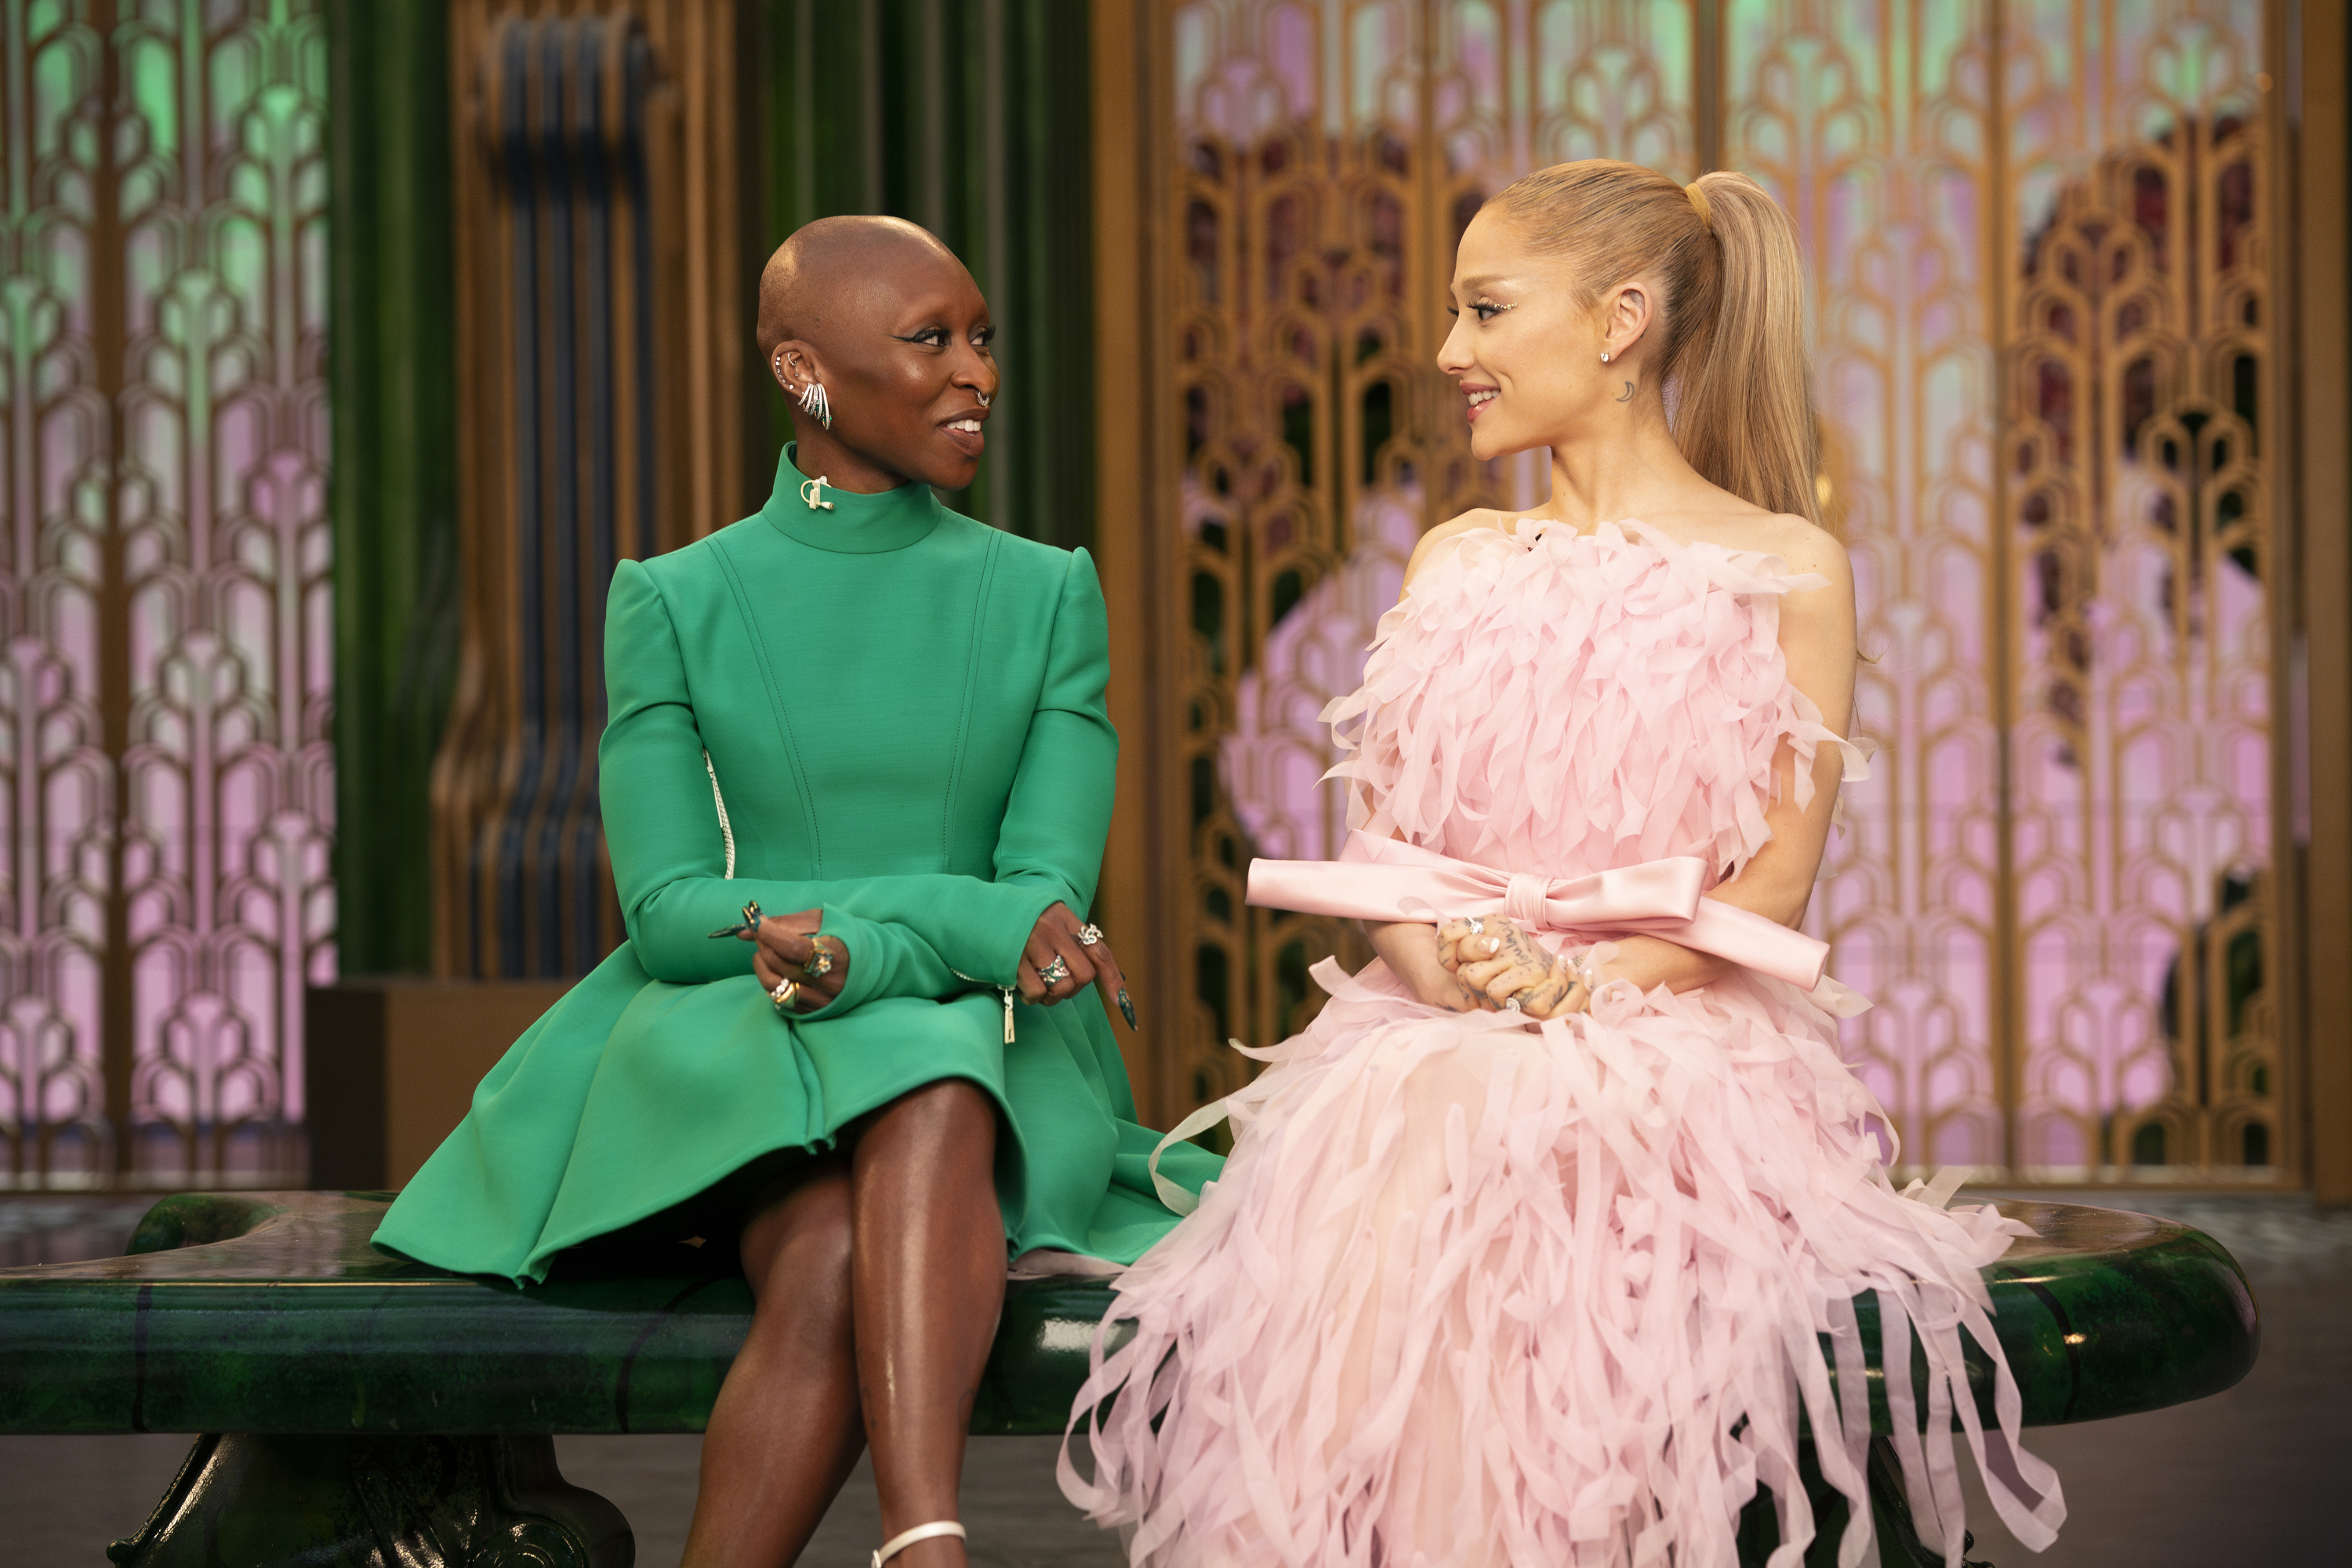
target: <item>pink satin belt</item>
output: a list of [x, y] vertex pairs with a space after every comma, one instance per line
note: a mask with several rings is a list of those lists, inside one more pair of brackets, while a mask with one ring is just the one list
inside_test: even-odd
[[1748, 910], [1704, 897], [1706, 865], [1696, 857], [1674, 857], [1575, 878], [1556, 879], [1496, 870], [1391, 839], [1351, 832], [1338, 861], [1253, 860], [1246, 900], [1251, 905], [1315, 914], [1392, 921], [1501, 915], [1528, 929], [1590, 936], [1651, 934], [1811, 991], [1822, 982], [1828, 944]]

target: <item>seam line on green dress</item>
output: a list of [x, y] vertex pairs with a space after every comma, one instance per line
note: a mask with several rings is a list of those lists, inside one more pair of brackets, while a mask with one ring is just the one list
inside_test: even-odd
[[985, 541], [985, 553], [973, 604], [973, 622], [967, 660], [967, 679], [954, 734], [950, 773], [943, 800], [940, 847], [942, 866], [953, 866], [951, 842], [964, 757], [964, 741], [968, 731], [982, 654], [982, 637], [989, 604], [989, 593], [1003, 536], [991, 530]]
[[730, 552], [721, 544], [723, 534], [710, 536], [714, 553], [732, 592], [775, 717], [803, 808], [809, 836], [813, 880], [823, 879], [823, 853], [814, 802], [781, 691], [740, 574]]

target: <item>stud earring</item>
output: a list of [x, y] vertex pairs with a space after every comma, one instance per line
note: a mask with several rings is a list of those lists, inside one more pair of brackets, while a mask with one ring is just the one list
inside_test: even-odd
[[1601, 363], [1610, 363], [1612, 356], [1609, 352], [1603, 351], [1600, 356]]
[[824, 428], [830, 430], [833, 422], [827, 392], [822, 384], [812, 381], [801, 395], [799, 401], [801, 407], [820, 422]]

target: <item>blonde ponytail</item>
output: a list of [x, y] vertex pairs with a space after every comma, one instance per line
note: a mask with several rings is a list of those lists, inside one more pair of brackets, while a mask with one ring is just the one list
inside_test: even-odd
[[1616, 161], [1587, 160], [1540, 170], [1514, 183], [1492, 200], [1544, 252], [1567, 257], [1588, 282], [1596, 305], [1603, 289], [1654, 268], [1664, 277], [1665, 293], [1652, 363], [1667, 395], [1675, 440], [1685, 458], [1705, 478], [1759, 507], [1819, 522], [1817, 417], [1804, 335], [1803, 274], [1792, 224], [1769, 195], [1746, 175], [1723, 171], [1706, 174], [1687, 189], [1653, 170]]

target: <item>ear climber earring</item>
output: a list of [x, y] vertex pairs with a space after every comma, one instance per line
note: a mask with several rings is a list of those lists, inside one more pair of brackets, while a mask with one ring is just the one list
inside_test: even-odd
[[822, 384], [812, 381], [801, 395], [799, 401], [801, 407], [817, 419], [825, 429], [829, 430], [833, 423], [827, 393]]

